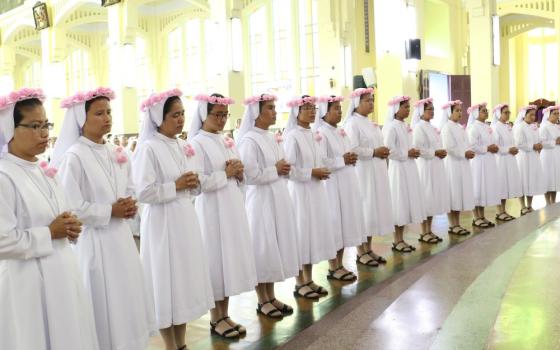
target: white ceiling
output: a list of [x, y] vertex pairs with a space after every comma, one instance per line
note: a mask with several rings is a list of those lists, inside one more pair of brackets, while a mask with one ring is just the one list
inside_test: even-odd
[[139, 8], [139, 14], [146, 16], [159, 15], [179, 10], [187, 9], [193, 6], [185, 0], [153, 0], [142, 4]]

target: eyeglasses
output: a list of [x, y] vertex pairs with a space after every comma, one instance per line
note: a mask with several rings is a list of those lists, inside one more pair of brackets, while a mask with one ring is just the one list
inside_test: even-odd
[[19, 124], [15, 127], [22, 127], [30, 129], [37, 133], [39, 133], [41, 131], [52, 131], [54, 127], [54, 123], [46, 123], [44, 124]]
[[211, 113], [209, 114], [214, 116], [219, 120], [225, 120], [231, 116], [231, 114], [227, 113], [219, 113], [217, 114]]

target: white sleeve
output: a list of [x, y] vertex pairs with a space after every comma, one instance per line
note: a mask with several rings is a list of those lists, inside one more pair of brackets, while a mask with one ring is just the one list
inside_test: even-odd
[[154, 204], [169, 202], [173, 200], [177, 197], [175, 182], [159, 183], [156, 168], [158, 166], [155, 158], [156, 156], [152, 148], [146, 145], [137, 148], [133, 163], [133, 182], [135, 186], [137, 196], [139, 201], [143, 203]]
[[211, 166], [208, 164], [210, 161], [198, 142], [193, 142], [192, 145], [195, 150], [197, 163], [197, 172], [199, 176], [199, 180], [201, 185], [201, 192], [214, 192], [226, 186], [228, 182], [228, 179], [225, 170], [212, 171]]
[[258, 155], [261, 151], [257, 144], [252, 139], [244, 138], [239, 144], [238, 148], [241, 160], [244, 164], [245, 182], [248, 185], [264, 185], [275, 181], [279, 178], [277, 169], [275, 165], [267, 167], [261, 167], [258, 159]]
[[415, 126], [413, 133], [413, 147], [420, 151], [420, 157], [427, 159], [433, 159], [435, 156], [435, 149], [431, 148], [431, 143], [426, 134], [420, 126]]
[[304, 182], [310, 181], [311, 179], [312, 168], [305, 168], [297, 167], [298, 161], [301, 157], [301, 155], [298, 144], [294, 136], [288, 136], [284, 142], [284, 149], [287, 163], [291, 164], [291, 169], [289, 179], [293, 181]]
[[383, 141], [386, 147], [390, 149], [389, 159], [396, 161], [406, 161], [408, 158], [408, 150], [403, 150], [401, 146], [400, 149], [397, 144], [397, 132], [395, 128], [396, 127], [388, 126], [383, 127]]
[[372, 158], [373, 156], [374, 149], [362, 145], [365, 144], [365, 140], [361, 140], [362, 136], [359, 129], [359, 125], [356, 123], [348, 123], [348, 126], [344, 128], [350, 140], [351, 148], [359, 157], [361, 159], [368, 160]]

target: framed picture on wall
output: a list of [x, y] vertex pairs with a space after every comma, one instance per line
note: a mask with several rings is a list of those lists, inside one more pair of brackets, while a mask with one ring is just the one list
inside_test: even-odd
[[101, 5], [104, 7], [110, 6], [121, 2], [121, 0], [101, 0]]
[[35, 24], [36, 31], [37, 30], [41, 30], [46, 28], [50, 26], [47, 8], [46, 4], [42, 2], [37, 2], [33, 8], [33, 13]]

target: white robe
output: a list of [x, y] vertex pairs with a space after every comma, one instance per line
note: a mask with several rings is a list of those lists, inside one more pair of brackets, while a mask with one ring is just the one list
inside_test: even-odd
[[496, 158], [493, 153], [488, 152], [488, 146], [494, 143], [492, 135], [493, 131], [491, 127], [483, 122], [476, 120], [468, 127], [468, 134], [470, 149], [475, 152], [476, 156], [470, 161], [473, 178], [474, 200], [475, 206], [479, 206], [483, 207], [490, 206], [494, 206], [500, 203], [499, 186], [499, 182]]
[[539, 130], [539, 134], [543, 148], [540, 154], [540, 158], [543, 170], [546, 178], [545, 189], [546, 192], [555, 192], [560, 191], [560, 146], [556, 144], [556, 140], [560, 135], [560, 126], [556, 124], [553, 124], [548, 121], [543, 121], [540, 126]]
[[450, 194], [449, 181], [445, 167], [444, 159], [435, 156], [435, 151], [443, 149], [440, 134], [431, 123], [421, 120], [414, 126], [413, 137], [413, 147], [420, 151], [420, 157], [416, 159], [421, 185], [424, 191], [424, 196], [426, 215], [430, 217], [437, 215], [448, 213], [450, 210]]
[[501, 199], [508, 199], [520, 197], [522, 195], [521, 180], [517, 161], [515, 156], [509, 153], [510, 148], [514, 146], [514, 139], [511, 126], [498, 121], [492, 125], [494, 143], [498, 145], [499, 149], [496, 158], [497, 158], [498, 182], [498, 197]]
[[442, 143], [448, 154], [445, 160], [446, 169], [449, 181], [451, 198], [450, 206], [452, 211], [464, 211], [474, 209], [474, 202], [472, 173], [469, 161], [464, 155], [469, 148], [467, 135], [463, 127], [459, 124], [449, 120], [444, 126], [441, 131]]
[[337, 249], [335, 242], [335, 234], [333, 228], [333, 223], [328, 202], [328, 196], [324, 181], [311, 177], [312, 169], [325, 167], [323, 160], [323, 154], [320, 149], [321, 145], [316, 141], [311, 130], [298, 126], [285, 135], [284, 148], [286, 159], [292, 167], [289, 177], [288, 187], [295, 207], [295, 219], [298, 227], [300, 256], [303, 264], [314, 264], [324, 260], [335, 258]]
[[364, 216], [366, 233], [363, 238], [364, 239], [373, 235], [385, 235], [394, 232], [394, 223], [390, 187], [387, 166], [387, 160], [378, 158], [373, 156], [374, 149], [378, 148], [383, 146], [383, 136], [380, 127], [376, 124], [372, 123], [367, 117], [355, 113], [346, 120], [344, 128], [351, 142], [351, 148], [359, 157], [356, 167], [361, 193], [361, 197]]
[[536, 123], [528, 124], [524, 120], [513, 127], [515, 146], [519, 148], [519, 152], [516, 156], [521, 180], [523, 196], [532, 196], [544, 194], [546, 181], [540, 160], [539, 153], [533, 149], [534, 144], [540, 143], [539, 131]]
[[365, 240], [363, 238], [366, 233], [361, 201], [360, 200], [360, 189], [357, 174], [354, 166], [346, 165], [344, 161], [344, 154], [351, 151], [351, 146], [349, 138], [344, 129], [340, 129], [324, 123], [318, 130], [323, 137], [323, 143], [326, 147], [326, 158], [324, 162], [331, 172], [330, 178], [326, 180], [326, 185], [329, 196], [330, 212], [336, 223], [334, 227], [337, 249], [345, 247], [354, 247], [360, 244]]
[[426, 211], [424, 205], [424, 195], [421, 185], [417, 167], [414, 159], [409, 157], [408, 153], [412, 146], [412, 130], [405, 122], [395, 119], [383, 127], [384, 144], [390, 149], [389, 162], [388, 168], [392, 202], [393, 207], [394, 223], [397, 226], [402, 226], [413, 223], [422, 223], [426, 218]]
[[183, 140], [171, 139], [156, 132], [156, 136], [148, 140], [137, 148], [133, 160], [133, 177], [138, 199], [143, 205], [140, 230], [141, 234], [141, 257], [144, 269], [144, 275], [154, 293], [157, 326], [161, 329], [175, 325], [179, 325], [199, 318], [214, 306], [208, 260], [213, 258], [205, 252], [199, 221], [192, 202], [193, 196], [199, 194], [201, 190], [176, 191], [175, 180], [188, 171], [194, 171], [197, 161], [197, 155], [188, 158], [183, 151], [184, 144]]
[[108, 143], [97, 144], [82, 136], [65, 154], [60, 167], [61, 183], [69, 197], [73, 209], [84, 225], [82, 234], [74, 250], [78, 257], [85, 287], [92, 300], [100, 349], [136, 350], [147, 346], [150, 336], [155, 330], [154, 307], [152, 293], [144, 277], [138, 252], [127, 220], [111, 216], [112, 205], [119, 198], [133, 195], [133, 186], [130, 174], [130, 161], [120, 165], [116, 161], [116, 146]]
[[244, 165], [245, 177], [245, 182], [247, 186], [245, 203], [250, 231], [252, 235], [253, 249], [256, 263], [257, 279], [258, 283], [266, 283], [279, 282], [291, 277], [297, 276], [301, 267], [298, 246], [298, 234], [295, 219], [295, 213], [288, 190], [286, 178], [278, 175], [276, 164], [279, 160], [285, 158], [282, 147], [275, 140], [274, 135], [264, 129], [255, 128], [247, 132], [238, 145], [240, 156]]
[[233, 296], [253, 289], [257, 283], [255, 261], [253, 253], [253, 248], [244, 202], [244, 196], [236, 179], [226, 177], [225, 166], [226, 160], [233, 159], [240, 159], [234, 147], [226, 148], [222, 135], [209, 133], [202, 130], [193, 138], [191, 143], [197, 153], [202, 159], [197, 170], [201, 184], [201, 194], [196, 198], [195, 206], [201, 225], [209, 266], [214, 298], [218, 302], [226, 297]]
[[11, 350], [67, 350], [71, 349], [92, 350], [99, 349], [92, 306], [83, 287], [77, 261], [70, 247], [67, 239], [52, 240], [48, 225], [60, 214], [68, 210], [63, 191], [56, 180], [46, 177], [36, 162], [28, 162], [7, 153], [0, 161], [0, 186], [1, 190], [0, 203], [0, 349]]

